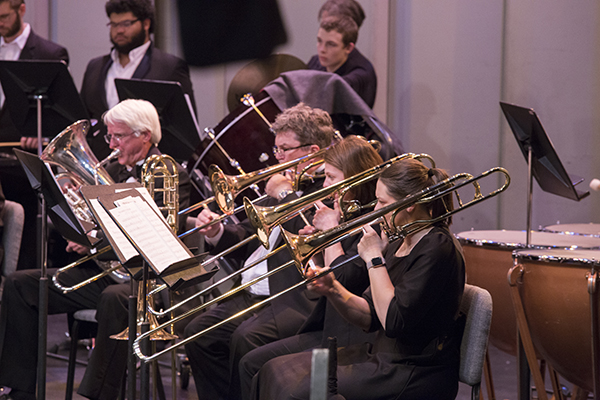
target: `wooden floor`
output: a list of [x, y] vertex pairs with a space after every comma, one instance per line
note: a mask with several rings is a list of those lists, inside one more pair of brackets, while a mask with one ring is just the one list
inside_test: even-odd
[[[496, 349], [491, 347], [490, 352], [496, 399], [517, 399], [517, 380], [515, 358]], [[47, 363], [47, 399], [63, 399], [65, 395], [66, 384], [67, 362], [49, 357]], [[48, 343], [49, 350], [59, 345], [58, 353], [64, 356], [68, 355], [66, 330], [67, 326], [66, 316], [62, 315], [49, 316]], [[184, 390], [180, 388], [181, 380], [177, 377], [177, 399], [198, 399], [193, 380], [190, 376], [188, 389]], [[173, 399], [172, 390], [172, 382], [170, 369], [160, 366], [162, 378], [165, 389], [166, 399]], [[470, 400], [470, 387], [461, 384], [457, 400]], [[85, 366], [77, 365], [75, 379], [76, 389], [82, 378]], [[88, 352], [81, 344], [77, 359], [86, 360]], [[485, 384], [483, 389], [484, 398], [488, 399]], [[75, 394], [73, 399], [85, 399]]]

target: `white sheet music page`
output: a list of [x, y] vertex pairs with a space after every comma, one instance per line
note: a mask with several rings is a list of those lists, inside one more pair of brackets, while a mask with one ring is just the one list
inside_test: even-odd
[[90, 203], [99, 217], [102, 221], [107, 231], [106, 233], [112, 237], [115, 243], [125, 260], [129, 260], [138, 255], [138, 252], [108, 214], [97, 199], [90, 199]]
[[173, 234], [170, 229], [148, 203], [137, 197], [128, 197], [115, 202], [116, 208], [109, 210], [121, 226], [143, 252], [159, 274], [172, 264], [176, 262], [184, 260], [190, 257], [186, 250]]

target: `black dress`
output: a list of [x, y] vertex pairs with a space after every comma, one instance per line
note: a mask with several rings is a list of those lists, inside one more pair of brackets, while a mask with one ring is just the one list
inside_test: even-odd
[[[386, 326], [382, 327], [375, 313], [370, 288], [363, 294], [371, 309], [372, 320], [370, 330], [378, 332], [373, 346], [368, 344], [351, 346], [338, 350], [338, 363], [337, 372], [339, 393], [348, 399], [454, 399], [458, 389], [459, 348], [463, 325], [457, 315], [464, 287], [465, 277], [464, 263], [458, 245], [447, 228], [435, 227], [418, 242], [409, 255], [399, 258], [394, 255], [400, 244], [391, 245], [386, 255], [388, 273], [395, 287], [395, 296], [391, 301], [386, 319]], [[274, 358], [264, 365], [255, 379], [252, 397], [263, 399], [309, 399], [310, 389], [311, 351]]]

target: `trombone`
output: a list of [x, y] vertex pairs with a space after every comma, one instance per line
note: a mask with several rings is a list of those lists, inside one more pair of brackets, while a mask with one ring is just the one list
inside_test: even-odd
[[[356, 218], [328, 230], [309, 235], [293, 235], [288, 232], [282, 231], [287, 244], [280, 247], [287, 246], [292, 254], [292, 260], [241, 286], [236, 288], [225, 294], [183, 314], [164, 325], [176, 322], [229, 296], [294, 264], [304, 277], [309, 260], [319, 251], [350, 236], [360, 232], [363, 226], [385, 222], [384, 216], [390, 212], [397, 213], [415, 204], [430, 202], [444, 197], [467, 185], [473, 185], [475, 192], [473, 199], [466, 203], [459, 200], [457, 208], [431, 220], [417, 221], [418, 223], [400, 227], [384, 225], [384, 229], [390, 233], [389, 240], [392, 241], [404, 235], [415, 232], [447, 218], [458, 212], [497, 195], [507, 189], [510, 183], [510, 176], [504, 168], [496, 167], [484, 172], [476, 177], [466, 173], [456, 175], [389, 205]], [[177, 345], [171, 346], [151, 355], [144, 354], [141, 349], [141, 341], [148, 337], [152, 331], [140, 335], [134, 342], [133, 348], [137, 357], [144, 362], [149, 362], [179, 347], [195, 340], [199, 337], [249, 312], [257, 309], [279, 297], [347, 263], [360, 256], [356, 255], [345, 262], [310, 278], [297, 283], [284, 290], [269, 297], [240, 312], [181, 341]], [[504, 182], [502, 186], [486, 195], [482, 195], [478, 181], [493, 174], [500, 174], [504, 176]]]
[[[432, 157], [426, 154], [405, 153], [390, 160], [340, 182], [294, 200], [280, 205], [269, 207], [256, 206], [254, 201], [244, 198], [244, 205], [248, 218], [258, 232], [246, 238], [241, 242], [217, 255], [203, 262], [202, 266], [206, 267], [211, 263], [246, 244], [257, 237], [262, 244], [268, 250], [269, 244], [268, 239], [271, 231], [274, 226], [292, 218], [297, 214], [310, 207], [315, 201], [329, 197], [339, 191], [338, 199], [340, 207], [345, 217], [349, 213], [343, 202], [344, 195], [353, 187], [377, 178], [381, 172], [394, 163], [407, 158], [428, 159], [434, 168], [435, 163]], [[233, 273], [173, 306], [163, 311], [156, 311], [150, 307], [150, 312], [157, 316], [163, 316], [195, 298], [205, 294], [226, 281], [234, 278], [249, 268], [244, 268]], [[148, 294], [153, 294], [164, 289], [167, 285], [162, 285]], [[200, 227], [208, 226], [216, 221], [216, 219]], [[198, 311], [206, 307], [200, 304]], [[274, 254], [269, 253], [267, 258]], [[355, 207], [353, 202], [350, 207]], [[237, 293], [237, 290], [229, 294]], [[279, 251], [281, 247], [274, 251]]]
[[284, 204], [268, 207], [255, 205], [248, 198], [244, 198], [244, 204], [247, 216], [249, 220], [257, 231], [258, 237], [265, 248], [269, 248], [268, 238], [273, 227], [282, 223], [290, 219], [300, 212], [312, 206], [314, 202], [330, 196], [339, 191], [338, 201], [340, 208], [346, 217], [348, 213], [343, 205], [343, 199], [345, 195], [351, 188], [375, 179], [387, 168], [396, 162], [407, 158], [424, 159], [428, 159], [435, 168], [435, 163], [429, 155], [425, 154], [404, 153], [385, 162], [339, 182]]

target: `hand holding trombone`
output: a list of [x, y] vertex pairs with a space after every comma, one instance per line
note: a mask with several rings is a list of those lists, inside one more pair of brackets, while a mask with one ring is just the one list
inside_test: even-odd
[[[307, 266], [310, 259], [318, 252], [328, 246], [338, 242], [349, 236], [360, 232], [364, 226], [385, 222], [384, 216], [390, 213], [396, 214], [402, 210], [418, 203], [426, 203], [456, 193], [458, 189], [472, 185], [474, 192], [472, 200], [464, 203], [459, 199], [457, 208], [449, 211], [434, 219], [417, 221], [404, 226], [399, 226], [384, 224], [383, 227], [391, 241], [425, 228], [460, 211], [503, 192], [509, 186], [510, 178], [507, 171], [497, 166], [475, 177], [466, 173], [458, 174], [391, 204], [351, 220], [331, 229], [310, 235], [294, 235], [281, 230], [287, 244], [282, 247], [287, 247], [292, 255], [292, 260], [256, 279], [185, 313], [167, 323], [172, 323], [189, 316], [244, 289], [249, 286], [276, 273], [284, 268], [295, 265], [305, 278], [307, 274]], [[146, 362], [153, 360], [178, 347], [186, 344], [234, 319], [259, 308], [279, 297], [340, 267], [353, 260], [358, 255], [340, 264], [295, 284], [284, 290], [239, 312], [228, 318], [185, 339], [174, 346], [169, 347], [152, 355], [144, 354], [141, 350], [140, 343], [147, 338], [150, 333], [140, 335], [134, 343], [134, 351], [139, 358]], [[496, 173], [504, 176], [504, 183], [498, 188], [486, 195], [482, 195], [478, 181]], [[346, 189], [361, 182], [357, 177], [356, 182], [344, 184], [336, 189]], [[316, 200], [311, 197], [305, 204], [297, 204], [298, 208], [307, 207], [310, 202]], [[325, 197], [330, 196], [331, 192], [320, 192]], [[295, 210], [289, 212], [295, 212], [297, 207], [291, 207]], [[280, 251], [281, 247], [273, 250]]]

